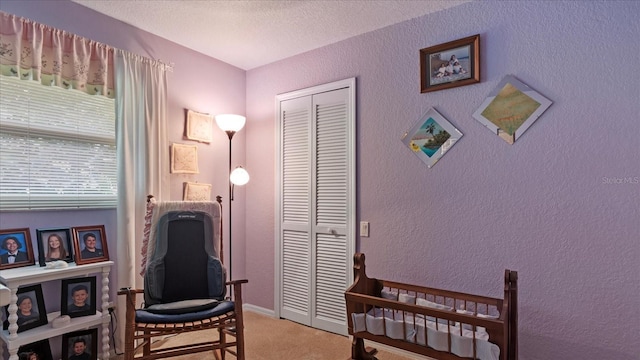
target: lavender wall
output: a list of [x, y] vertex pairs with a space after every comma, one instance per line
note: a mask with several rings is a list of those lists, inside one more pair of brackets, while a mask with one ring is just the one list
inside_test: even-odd
[[[228, 137], [217, 128], [213, 129], [213, 144], [200, 144], [182, 139], [186, 109], [215, 114], [224, 113], [244, 114], [245, 104], [245, 71], [163, 39], [69, 1], [20, 1], [2, 0], [0, 4], [0, 10], [14, 14], [150, 58], [173, 64], [173, 71], [168, 74], [168, 93], [169, 143], [176, 142], [198, 144], [200, 175], [171, 174], [171, 200], [182, 200], [183, 181], [209, 183], [213, 185], [213, 195], [221, 194], [227, 201]], [[0, 212], [0, 228], [30, 227], [35, 246], [35, 228], [105, 224], [111, 259], [117, 262], [116, 253], [117, 234], [115, 209], [110, 210], [88, 211]], [[244, 234], [244, 190], [239, 188], [234, 206], [234, 240], [243, 238]], [[234, 162], [240, 164], [244, 163], [244, 133], [240, 132], [234, 138]], [[235, 268], [239, 275], [243, 275], [244, 257], [240, 248], [234, 250]], [[115, 267], [111, 276], [112, 300], [119, 285], [116, 281], [117, 273]], [[55, 311], [57, 297], [53, 294], [51, 302], [46, 300], [48, 311]], [[225, 203], [225, 219], [228, 210]]]
[[[639, 23], [640, 3], [615, 1], [563, 2], [482, 2], [474, 2], [376, 31], [247, 72], [247, 143], [262, 146], [247, 146], [247, 167], [252, 170], [252, 181], [248, 186], [246, 263], [249, 282], [247, 302], [273, 310], [274, 234], [275, 94], [351, 77], [357, 77], [358, 220], [370, 221], [371, 237], [358, 240], [358, 249], [366, 254], [369, 276], [501, 297], [503, 269], [519, 270], [519, 307], [520, 359], [639, 359], [640, 299], [640, 82], [636, 71], [640, 66]], [[555, 102], [515, 144], [510, 146], [471, 117], [485, 97], [506, 74], [512, 74]], [[482, 80], [479, 84], [424, 94], [420, 94], [418, 49], [475, 34], [481, 34]], [[464, 137], [430, 170], [400, 142], [400, 138], [430, 107], [434, 107], [464, 133]]]
[[[506, 267], [520, 272], [520, 359], [637, 359], [640, 347], [635, 336], [640, 330], [637, 298], [640, 291], [640, 184], [634, 180], [640, 177], [640, 86], [634, 69], [640, 68], [639, 24], [640, 3], [615, 1], [585, 2], [474, 2], [376, 31], [260, 68], [246, 72], [66, 1], [0, 1], [0, 9], [136, 53], [175, 64], [169, 79], [170, 143], [181, 139], [185, 108], [214, 113], [230, 112], [243, 114], [246, 101], [248, 127], [234, 137], [234, 163], [245, 163], [253, 179], [236, 193], [234, 216], [234, 277], [247, 276], [250, 281], [246, 288], [246, 302], [273, 310], [275, 94], [355, 76], [358, 82], [358, 219], [371, 221], [371, 237], [359, 239], [358, 248], [366, 254], [370, 276], [501, 297], [501, 273]], [[505, 74], [512, 74], [554, 101], [553, 106], [513, 145], [507, 145], [470, 116]], [[418, 49], [478, 33], [482, 34], [482, 83], [420, 95]], [[399, 137], [433, 106], [464, 133], [463, 139], [430, 170], [401, 143]], [[27, 226], [31, 227], [106, 223], [110, 246], [115, 240], [115, 210], [88, 212], [63, 212], [48, 220], [52, 212], [0, 213], [0, 228]], [[180, 199], [183, 180], [213, 183], [214, 192], [226, 195], [227, 136], [214, 131], [214, 144], [199, 146], [201, 175], [172, 177], [172, 199]], [[244, 198], [250, 199], [244, 220]]]

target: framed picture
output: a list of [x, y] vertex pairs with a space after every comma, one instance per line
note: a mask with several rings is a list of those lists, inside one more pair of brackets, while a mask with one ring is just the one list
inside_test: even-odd
[[207, 114], [199, 113], [188, 109], [187, 114], [186, 124], [185, 128], [186, 138], [190, 140], [193, 140], [205, 143], [211, 143], [212, 139], [212, 133], [214, 116]]
[[37, 229], [36, 231], [37, 243], [39, 251], [39, 263], [41, 266], [45, 266], [47, 262], [59, 260], [69, 262], [73, 261], [71, 235], [69, 228], [65, 229]]
[[211, 190], [212, 184], [206, 184], [200, 183], [184, 182], [184, 188], [183, 201], [209, 201], [211, 198]]
[[171, 173], [199, 173], [198, 164], [197, 150], [197, 146], [193, 145], [188, 145], [173, 143], [171, 146]]
[[[53, 360], [50, 345], [48, 339], [44, 339], [36, 342], [21, 346], [18, 351], [18, 356], [24, 356], [19, 359], [25, 358], [31, 360], [33, 359], [38, 360]], [[24, 353], [27, 355], [20, 355]]]
[[109, 256], [107, 242], [104, 225], [95, 225], [91, 226], [73, 227], [73, 246], [75, 253], [75, 262], [79, 265], [109, 260]]
[[78, 317], [92, 315], [96, 314], [96, 276], [88, 277], [62, 280], [61, 303], [61, 314], [71, 317]]
[[422, 49], [420, 51], [421, 93], [451, 88], [480, 82], [480, 34]]
[[63, 334], [62, 339], [62, 360], [74, 360], [79, 359], [96, 360], [98, 359], [97, 348], [98, 350], [97, 328], [84, 330]]
[[439, 113], [435, 109], [431, 108], [419, 120], [410, 131], [404, 134], [402, 141], [406, 145], [430, 168], [464, 135], [450, 123]]
[[0, 270], [18, 267], [33, 265], [35, 264], [34, 255], [30, 236], [30, 232], [28, 228], [22, 228], [20, 229], [16, 229], [0, 230]]
[[483, 102], [480, 107], [472, 116], [480, 122], [492, 132], [497, 135], [509, 144], [513, 144], [537, 119], [553, 102], [520, 81], [512, 75], [506, 75]]
[[[46, 309], [44, 303], [42, 288], [40, 284], [22, 287], [19, 287], [16, 293], [17, 297], [16, 306], [17, 304], [17, 317], [18, 333], [44, 325], [48, 324]], [[8, 306], [6, 306], [5, 311], [6, 317], [3, 326], [4, 330], [8, 329], [9, 324], [8, 319], [9, 315]]]

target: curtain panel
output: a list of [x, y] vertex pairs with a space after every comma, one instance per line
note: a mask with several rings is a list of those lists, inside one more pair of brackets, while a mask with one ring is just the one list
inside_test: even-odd
[[15, 76], [25, 80], [31, 80], [38, 81], [44, 85], [75, 89], [94, 95], [101, 95], [114, 98], [114, 49], [106, 45], [8, 13], [0, 11], [0, 74], [6, 76]]

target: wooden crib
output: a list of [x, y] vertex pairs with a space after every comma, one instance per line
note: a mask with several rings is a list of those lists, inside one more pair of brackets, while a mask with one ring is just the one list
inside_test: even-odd
[[383, 344], [441, 360], [469, 358], [476, 359], [517, 360], [517, 272], [505, 269], [504, 288], [504, 299], [486, 297], [457, 292], [368, 278], [365, 271], [365, 255], [357, 252], [354, 256], [354, 282], [345, 293], [349, 334], [353, 336], [351, 360], [375, 360], [376, 349], [364, 347], [364, 338]]

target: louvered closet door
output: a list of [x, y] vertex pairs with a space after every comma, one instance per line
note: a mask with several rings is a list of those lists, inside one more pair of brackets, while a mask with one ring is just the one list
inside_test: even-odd
[[315, 185], [312, 210], [313, 223], [312, 230], [312, 252], [314, 260], [312, 271], [313, 280], [312, 309], [312, 326], [318, 328], [340, 333], [344, 332], [346, 321], [344, 290], [348, 287], [347, 266], [347, 212], [349, 208], [347, 203], [348, 177], [347, 147], [348, 145], [347, 102], [348, 89], [341, 89], [313, 96], [315, 140], [313, 152], [316, 156], [312, 182]]
[[311, 121], [312, 107], [311, 96], [290, 100], [281, 102], [282, 159], [281, 188], [281, 247], [282, 251], [281, 278], [281, 316], [288, 319], [310, 326], [311, 270], [311, 250], [310, 246], [311, 226], [311, 160]]
[[286, 100], [280, 102], [281, 163], [280, 168], [280, 226], [279, 230], [280, 268], [280, 316], [316, 328], [346, 335], [346, 316], [344, 291], [352, 282], [351, 258], [355, 247], [353, 179], [355, 173], [351, 167], [355, 157], [352, 150], [354, 133], [351, 91], [356, 89], [341, 88]]

